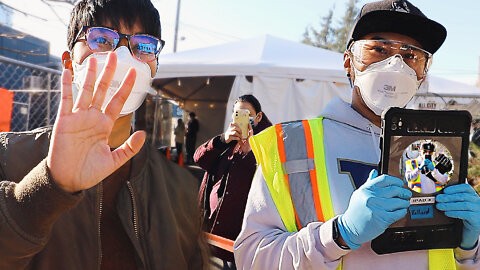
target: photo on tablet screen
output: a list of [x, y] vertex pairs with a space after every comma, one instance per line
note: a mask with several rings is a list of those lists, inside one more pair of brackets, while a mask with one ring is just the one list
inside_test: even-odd
[[404, 150], [399, 162], [399, 171], [402, 172], [403, 178], [409, 188], [414, 191], [423, 194], [431, 194], [442, 190], [449, 182], [452, 178], [452, 174], [454, 169], [454, 165], [452, 155], [446, 146], [435, 140], [417, 140], [412, 143]]
[[392, 136], [389, 159], [389, 174], [405, 180], [405, 185], [420, 195], [436, 194], [448, 185], [457, 184], [459, 177], [459, 167], [461, 156], [462, 139], [460, 137], [414, 136]]

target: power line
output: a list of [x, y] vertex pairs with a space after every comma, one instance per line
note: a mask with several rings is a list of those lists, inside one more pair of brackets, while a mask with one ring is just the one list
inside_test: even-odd
[[0, 1], [0, 5], [6, 6], [6, 7], [10, 8], [10, 9], [18, 12], [24, 14], [22, 15], [33, 17], [40, 20], [47, 22], [48, 20], [44, 18], [38, 16], [24, 11], [18, 9], [4, 3], [5, 2]]
[[[40, 0], [48, 6], [55, 15], [57, 17], [58, 21], [60, 21], [64, 26], [68, 26], [67, 25], [60, 17], [56, 11], [51, 5], [51, 4], [44, 0]], [[65, 1], [61, 1], [59, 2], [63, 2]]]
[[[59, 25], [52, 20], [47, 19], [19, 9], [13, 7], [9, 5], [4, 2], [0, 1], [0, 7], [5, 8], [3, 9], [7, 8], [14, 12], [19, 13], [27, 17], [30, 17], [41, 21], [46, 24], [50, 27], [55, 27], [57, 28], [61, 25]], [[66, 26], [66, 25], [61, 19], [59, 15], [53, 9], [53, 7], [50, 7], [57, 17], [59, 21], [63, 24], [62, 28]], [[25, 27], [21, 27], [19, 28], [18, 26], [16, 27], [24, 31], [26, 30], [29, 31], [29, 29], [25, 29]], [[43, 3], [48, 5], [50, 5], [47, 3]], [[44, 0], [40, 1], [44, 2]]]

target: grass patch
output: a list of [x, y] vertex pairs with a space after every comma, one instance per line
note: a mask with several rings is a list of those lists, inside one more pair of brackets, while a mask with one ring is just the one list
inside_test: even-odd
[[470, 149], [471, 155], [469, 159], [468, 168], [468, 182], [474, 187], [476, 191], [480, 194], [480, 147], [472, 143], [470, 143]]

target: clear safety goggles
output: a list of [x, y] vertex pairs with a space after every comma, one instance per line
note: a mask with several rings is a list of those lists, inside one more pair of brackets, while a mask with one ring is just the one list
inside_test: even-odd
[[412, 45], [398, 41], [390, 40], [359, 40], [353, 42], [350, 47], [349, 50], [353, 56], [356, 62], [363, 64], [366, 67], [373, 63], [379, 62], [395, 55], [400, 55], [405, 63], [414, 70], [419, 78], [423, 78], [426, 74], [431, 64], [432, 58], [432, 54], [422, 49]]

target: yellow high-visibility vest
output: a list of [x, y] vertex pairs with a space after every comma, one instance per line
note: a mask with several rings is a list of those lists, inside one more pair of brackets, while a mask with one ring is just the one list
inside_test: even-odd
[[[331, 197], [326, 164], [323, 135], [323, 117], [314, 119], [289, 122], [275, 125], [250, 138], [250, 143], [258, 164], [260, 164], [269, 191], [284, 225], [289, 232], [296, 232], [313, 220], [324, 222], [335, 216]], [[438, 249], [429, 251], [429, 270], [452, 270], [456, 269], [453, 249]], [[297, 193], [295, 185], [297, 181], [288, 181], [293, 177], [298, 179], [299, 175], [303, 177], [308, 176], [312, 194]], [[313, 213], [306, 207], [313, 208], [305, 203], [295, 204], [296, 196], [303, 196], [302, 201], [306, 199], [313, 201], [314, 209]], [[295, 153], [304, 151], [305, 155], [299, 158]], [[341, 262], [337, 269], [342, 269]]]

